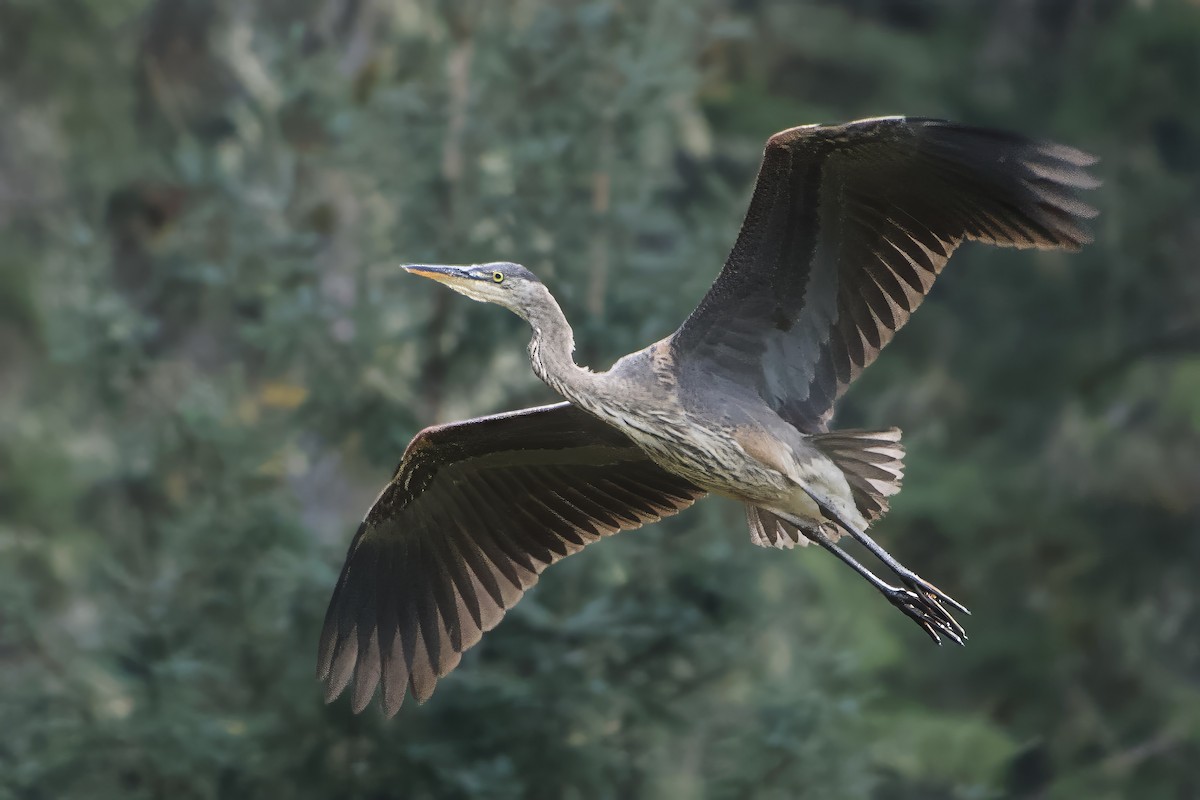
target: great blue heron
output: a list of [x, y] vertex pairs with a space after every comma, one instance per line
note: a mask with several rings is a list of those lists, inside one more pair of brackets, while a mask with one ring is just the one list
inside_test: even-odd
[[[474, 300], [502, 304], [531, 324], [530, 358], [534, 372], [568, 402], [427, 428], [416, 436], [355, 535], [329, 607], [320, 641], [318, 673], [331, 701], [353, 681], [352, 708], [361, 711], [382, 683], [382, 706], [389, 717], [399, 710], [407, 689], [422, 703], [467, 650], [516, 603], [545, 567], [603, 537], [676, 513], [711, 491], [744, 502], [753, 543], [773, 548], [816, 542], [854, 569], [933, 638], [962, 642], [965, 632], [945, 608], [967, 609], [892, 558], [865, 533], [901, 486], [903, 452], [899, 429], [826, 431], [834, 403], [917, 308], [955, 248], [966, 238], [1004, 246], [1075, 250], [1091, 239], [1078, 223], [1097, 212], [1075, 196], [1099, 183], [1083, 169], [1096, 159], [1073, 148], [938, 120], [895, 117], [787, 129], [769, 138], [746, 218], [726, 265], [696, 310], [675, 333], [597, 373], [575, 365], [573, 332], [549, 290], [525, 267], [505, 262], [468, 266], [409, 265], [408, 272], [437, 280]], [[835, 543], [845, 533], [860, 542], [895, 574], [899, 585], [888, 585]]]

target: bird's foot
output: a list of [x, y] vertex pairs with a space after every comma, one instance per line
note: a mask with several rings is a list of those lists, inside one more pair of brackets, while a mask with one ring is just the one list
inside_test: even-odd
[[898, 576], [902, 584], [912, 592], [929, 598], [937, 607], [943, 620], [964, 640], [968, 638], [964, 629], [944, 607], [943, 603], [947, 604], [959, 611], [968, 615], [972, 614], [967, 608], [931, 583], [907, 569], [898, 570]]
[[930, 637], [935, 643], [940, 645], [942, 635], [962, 646], [966, 638], [964, 630], [934, 596], [923, 589], [916, 591], [900, 587], [889, 587], [884, 593], [890, 602], [918, 624]]
[[912, 591], [928, 595], [939, 603], [946, 603], [959, 611], [968, 615], [971, 613], [966, 607], [931, 583], [909, 570], [903, 568], [896, 572], [902, 584]]

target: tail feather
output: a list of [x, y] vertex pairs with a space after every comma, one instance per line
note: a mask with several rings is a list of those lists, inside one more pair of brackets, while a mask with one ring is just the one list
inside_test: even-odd
[[[849, 485], [856, 507], [868, 524], [882, 517], [889, 509], [889, 497], [900, 491], [904, 469], [904, 447], [900, 442], [901, 432], [897, 427], [886, 430], [844, 430], [814, 435], [811, 442], [841, 469]], [[787, 549], [812, 543], [799, 528], [768, 510], [747, 503], [746, 511], [752, 542], [764, 547]], [[843, 532], [839, 526], [829, 523], [821, 527], [829, 538], [836, 541]]]
[[812, 436], [812, 442], [842, 470], [850, 486], [856, 506], [868, 523], [875, 521], [889, 510], [889, 497], [900, 491], [904, 469], [904, 448], [900, 441], [901, 431], [897, 427], [884, 430], [841, 430]]
[[[806, 546], [813, 543], [796, 525], [763, 508], [748, 504], [745, 506], [752, 543], [766, 548], [789, 549], [798, 546]], [[844, 533], [839, 526], [828, 523], [821, 526], [826, 536], [833, 541], [837, 541]]]
[[748, 504], [745, 507], [752, 542], [762, 547], [788, 549], [797, 545], [804, 546], [810, 544], [810, 540], [803, 535], [798, 528], [765, 509]]

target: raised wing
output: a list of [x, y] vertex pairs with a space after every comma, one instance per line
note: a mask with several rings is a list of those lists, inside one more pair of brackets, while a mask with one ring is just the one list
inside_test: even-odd
[[352, 706], [356, 713], [366, 707], [381, 683], [384, 712], [390, 717], [399, 710], [407, 687], [420, 703], [433, 693], [437, 680], [457, 666], [462, 653], [493, 628], [549, 565], [616, 531], [635, 528], [682, 510], [704, 494], [703, 490], [653, 464], [625, 435], [566, 402], [426, 429], [412, 439], [393, 477], [363, 520], [353, 541], [327, 611], [319, 646], [318, 677], [326, 683], [326, 701], [332, 701], [354, 680]]
[[792, 424], [807, 432], [823, 430], [838, 397], [889, 341], [919, 305], [955, 248], [966, 238], [1004, 246], [1075, 250], [1092, 239], [1079, 223], [1098, 213], [1075, 195], [1100, 184], [1083, 169], [1096, 159], [1078, 150], [1005, 133], [936, 120], [895, 117], [859, 121], [836, 126], [804, 126], [783, 131], [769, 138], [750, 206], [737, 241], [718, 279], [671, 341], [683, 380], [726, 378], [755, 388], [765, 401]]

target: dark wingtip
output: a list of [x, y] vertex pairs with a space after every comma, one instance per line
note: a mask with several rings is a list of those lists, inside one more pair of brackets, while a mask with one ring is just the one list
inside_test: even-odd
[[1095, 155], [1073, 147], [1055, 142], [1044, 140], [1035, 142], [1037, 150], [1041, 153], [1080, 168], [1092, 166], [1099, 162], [1099, 157]]
[[381, 709], [385, 719], [391, 719], [395, 717], [402, 707], [404, 696], [402, 691], [398, 700], [392, 699], [385, 691], [381, 705]]
[[345, 691], [353, 676], [355, 662], [357, 654], [356, 649], [351, 642], [343, 642], [335, 656], [329, 675], [326, 680], [326, 686], [325, 699], [326, 703], [332, 702]]

